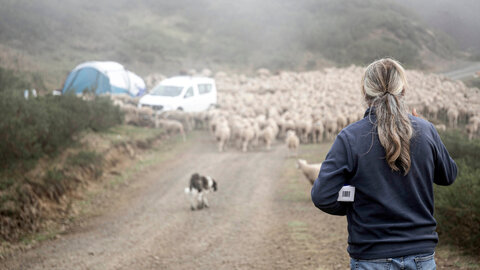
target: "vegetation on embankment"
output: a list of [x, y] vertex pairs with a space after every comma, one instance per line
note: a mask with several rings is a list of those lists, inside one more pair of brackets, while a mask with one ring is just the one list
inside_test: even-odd
[[77, 145], [81, 145], [82, 133], [103, 131], [121, 123], [123, 118], [118, 108], [112, 104], [110, 100], [105, 98], [97, 98], [91, 101], [86, 101], [73, 95], [61, 96], [48, 95], [35, 97], [31, 94], [27, 100], [23, 95], [23, 89], [32, 85], [20, 74], [0, 69], [0, 144], [0, 238], [11, 240], [16, 239], [24, 231], [35, 231], [44, 216], [45, 204], [40, 203], [43, 198], [58, 203], [66, 192], [75, 189], [81, 182], [82, 174], [86, 174], [93, 178], [98, 178], [102, 173], [102, 165], [103, 157], [94, 149], [77, 151], [65, 157], [65, 149]]
[[[74, 143], [59, 150], [57, 155], [40, 158], [28, 171], [9, 170], [0, 172], [0, 241], [16, 242], [27, 236], [55, 228], [56, 224], [68, 225], [70, 219], [76, 212], [73, 202], [77, 199], [82, 197], [86, 187], [105, 178], [115, 182], [120, 181], [115, 179], [125, 177], [129, 164], [134, 163], [139, 154], [152, 148], [166, 136], [165, 130], [122, 125], [118, 125], [100, 132], [95, 132], [91, 130], [79, 133]], [[44, 224], [55, 224], [47, 229]]]
[[480, 254], [480, 139], [470, 141], [458, 131], [451, 131], [441, 134], [442, 139], [450, 154], [455, 161], [458, 167], [458, 175], [454, 184], [447, 187], [435, 186], [435, 214], [438, 224], [437, 230], [440, 236], [440, 240], [443, 242], [454, 244], [466, 252], [470, 253], [477, 256]]
[[57, 96], [48, 95], [35, 97], [31, 94], [27, 100], [23, 94], [23, 88], [28, 87], [28, 82], [4, 69], [0, 69], [0, 112], [1, 116], [0, 121], [0, 171], [20, 169], [28, 169], [29, 164], [41, 157], [47, 155], [54, 155], [60, 150], [74, 141], [74, 137], [80, 132], [86, 130], [101, 131], [121, 123], [123, 118], [119, 108], [113, 105], [110, 99], [98, 97], [89, 102], [73, 95]]

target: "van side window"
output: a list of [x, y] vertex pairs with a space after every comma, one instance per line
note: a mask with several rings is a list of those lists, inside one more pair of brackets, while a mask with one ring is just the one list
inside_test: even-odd
[[189, 87], [184, 97], [184, 98], [188, 98], [193, 96], [194, 95], [193, 88], [194, 87]]
[[212, 85], [210, 84], [198, 84], [199, 95], [200, 94], [205, 94], [210, 93], [212, 89]]

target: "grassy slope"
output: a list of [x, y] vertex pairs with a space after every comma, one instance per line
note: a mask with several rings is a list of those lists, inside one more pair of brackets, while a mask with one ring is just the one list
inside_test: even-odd
[[59, 87], [69, 70], [82, 61], [91, 60], [114, 60], [143, 75], [153, 72], [174, 73], [183, 68], [215, 68], [250, 69], [264, 66], [274, 69], [310, 69], [326, 63], [336, 63], [341, 65], [364, 64], [375, 58], [387, 55], [397, 57], [408, 66], [422, 67], [422, 53], [427, 52], [439, 56], [450, 56], [454, 49], [451, 41], [441, 35], [430, 32], [407, 10], [382, 0], [355, 1], [313, 0], [288, 1], [280, 0], [253, 1], [247, 0], [240, 3], [220, 0], [181, 0], [173, 2], [166, 1], [142, 0], [137, 2], [100, 0], [96, 1], [52, 0], [35, 1], [21, 0], [0, 0], [0, 65], [41, 73], [45, 78], [48, 87]]

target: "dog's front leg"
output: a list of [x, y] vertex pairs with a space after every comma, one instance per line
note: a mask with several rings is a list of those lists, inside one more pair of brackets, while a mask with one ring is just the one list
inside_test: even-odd
[[189, 193], [190, 205], [192, 207], [190, 207], [192, 211], [196, 210], [198, 205], [197, 200], [198, 193], [197, 193], [196, 189], [194, 189]]
[[194, 211], [196, 210], [196, 206], [197, 206], [194, 199], [192, 197], [190, 200], [190, 208], [193, 212]]
[[206, 195], [205, 193], [202, 197], [202, 201], [203, 205], [207, 208], [209, 207], [208, 202]]
[[198, 198], [197, 203], [197, 209], [202, 209], [204, 206], [204, 196], [203, 192], [200, 192], [198, 195], [197, 200]]

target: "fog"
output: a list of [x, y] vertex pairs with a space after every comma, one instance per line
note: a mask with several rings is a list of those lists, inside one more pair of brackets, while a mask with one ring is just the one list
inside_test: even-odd
[[[24, 0], [12, 1], [2, 0], [0, 31], [1, 60], [4, 66], [13, 66], [20, 69], [41, 72], [52, 83], [58, 83], [72, 67], [81, 62], [93, 59], [112, 60], [120, 62], [145, 75], [155, 71], [172, 74], [182, 69], [210, 67], [214, 69], [253, 70], [261, 67], [289, 70], [308, 70], [331, 66], [363, 65], [374, 59], [387, 55], [396, 57], [408, 67], [429, 69], [433, 66], [430, 62], [456, 57], [454, 52], [475, 46], [479, 33], [476, 27], [479, 19], [472, 15], [478, 6], [474, 1], [446, 2], [427, 8], [427, 2], [410, 1], [403, 6], [384, 0], [354, 1], [312, 0], [288, 1], [278, 0], [230, 2], [221, 0], [139, 1], [124, 1], [102, 0], [93, 2], [44, 0], [32, 2]], [[443, 20], [442, 14], [446, 10], [452, 15], [450, 20]]]
[[395, 2], [409, 8], [418, 14], [427, 24], [452, 36], [457, 42], [460, 47], [464, 49], [472, 49], [478, 54], [480, 50], [480, 16], [478, 16], [480, 9], [480, 1], [474, 0], [461, 0], [457, 1], [441, 0], [395, 0]]

